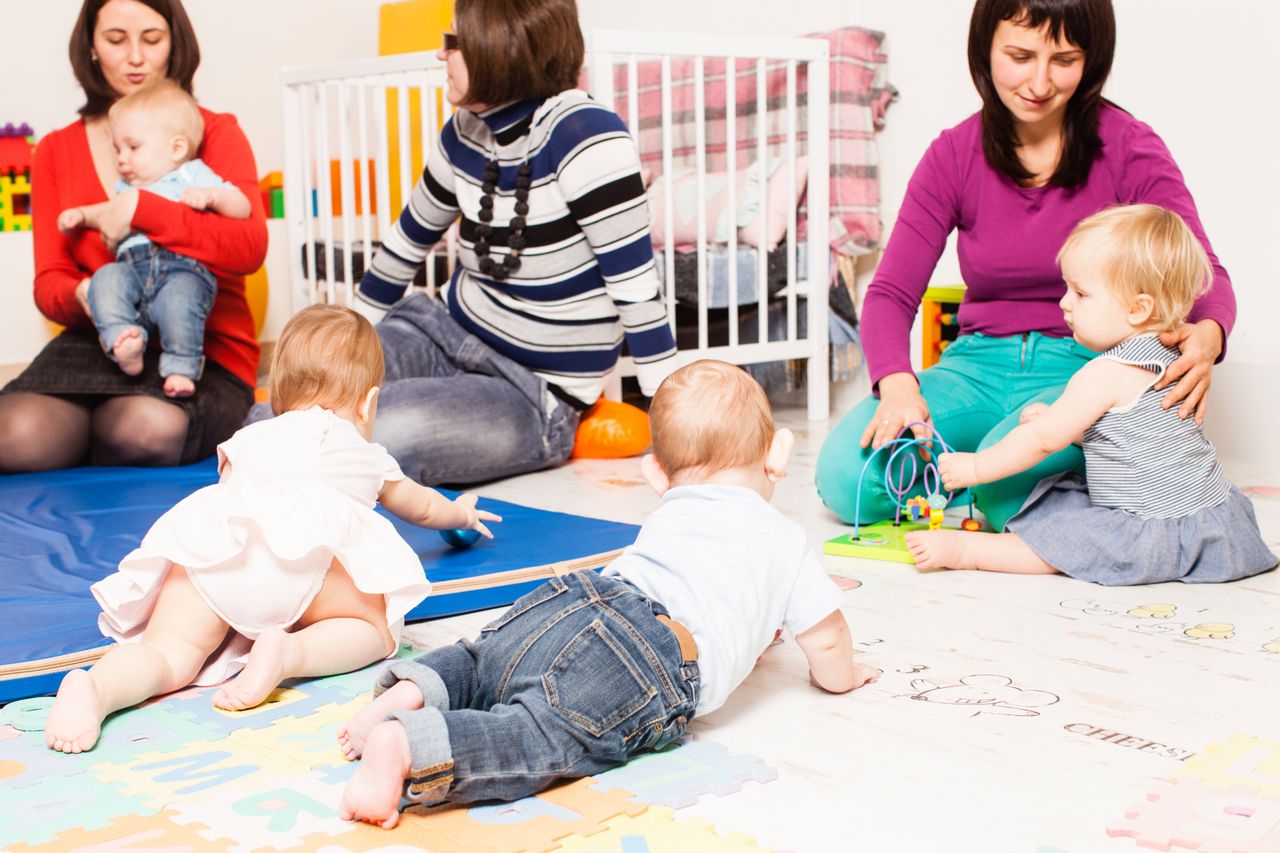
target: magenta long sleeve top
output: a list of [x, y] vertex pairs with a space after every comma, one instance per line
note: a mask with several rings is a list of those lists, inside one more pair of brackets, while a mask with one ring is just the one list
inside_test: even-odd
[[1061, 338], [1071, 334], [1057, 305], [1066, 288], [1054, 259], [1073, 227], [1082, 219], [1115, 204], [1152, 203], [1179, 213], [1202, 243], [1215, 270], [1211, 289], [1195, 303], [1188, 322], [1213, 318], [1223, 329], [1224, 346], [1236, 318], [1235, 298], [1228, 274], [1214, 254], [1182, 175], [1164, 143], [1149, 126], [1116, 107], [1105, 103], [1099, 111], [1099, 132], [1104, 145], [1084, 184], [1070, 190], [1053, 186], [1023, 188], [988, 164], [982, 150], [980, 113], [941, 134], [930, 146], [910, 181], [892, 234], [864, 302], [861, 335], [873, 387], [887, 374], [912, 371], [909, 352], [910, 327], [951, 230], [958, 229], [958, 260], [967, 291], [958, 315], [960, 333], [1005, 336], [1035, 331]]

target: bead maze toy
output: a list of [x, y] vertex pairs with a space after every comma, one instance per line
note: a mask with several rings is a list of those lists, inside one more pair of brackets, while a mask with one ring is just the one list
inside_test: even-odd
[[[904, 427], [893, 440], [885, 443], [868, 457], [859, 475], [855, 505], [855, 519], [859, 517], [863, 483], [873, 462], [880, 453], [888, 452], [884, 475], [885, 490], [895, 501], [894, 517], [890, 520], [868, 524], [854, 522], [853, 531], [828, 540], [824, 545], [824, 553], [914, 564], [904, 538], [907, 533], [919, 530], [935, 530], [942, 527], [946, 508], [954, 497], [953, 491], [944, 491], [935, 460], [938, 446], [944, 452], [954, 452], [933, 427], [922, 422], [914, 422]], [[969, 516], [961, 521], [960, 528], [967, 531], [982, 530], [981, 522], [973, 517], [972, 493], [965, 491]], [[929, 438], [917, 438], [910, 432], [913, 426], [923, 426], [931, 433]], [[926, 494], [907, 497], [916, 484], [918, 478]], [[930, 445], [931, 458], [923, 461], [918, 450]]]

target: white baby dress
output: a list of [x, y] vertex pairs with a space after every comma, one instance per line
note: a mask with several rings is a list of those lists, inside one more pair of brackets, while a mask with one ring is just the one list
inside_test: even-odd
[[352, 423], [323, 408], [292, 411], [244, 428], [218, 447], [219, 460], [232, 466], [222, 482], [195, 491], [159, 518], [136, 549], [123, 559], [116, 573], [93, 585], [92, 590], [103, 610], [98, 622], [103, 634], [122, 642], [140, 640], [170, 564], [184, 565], [201, 596], [236, 632], [206, 663], [194, 682], [203, 685], [220, 682], [242, 669], [252, 642], [265, 628], [290, 626], [306, 611], [336, 557], [362, 592], [385, 595], [388, 626], [397, 643], [405, 616], [431, 589], [417, 554], [374, 507], [384, 482], [403, 479], [405, 475], [383, 447], [364, 440]]

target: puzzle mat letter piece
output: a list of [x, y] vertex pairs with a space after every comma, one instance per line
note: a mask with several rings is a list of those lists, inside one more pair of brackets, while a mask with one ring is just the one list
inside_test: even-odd
[[343, 788], [325, 782], [313, 774], [265, 776], [255, 779], [249, 784], [235, 784], [208, 796], [192, 797], [172, 804], [173, 819], [176, 823], [192, 825], [203, 838], [213, 841], [225, 838], [232, 853], [266, 849], [284, 849], [300, 846], [306, 836], [340, 836], [353, 831], [356, 824], [339, 819], [337, 809]]
[[1174, 773], [1174, 780], [1195, 779], [1207, 786], [1248, 788], [1266, 797], [1280, 799], [1280, 741], [1269, 741], [1247, 734], [1233, 734], [1225, 741], [1219, 741], [1212, 744]]
[[70, 783], [64, 778], [51, 776], [25, 787], [5, 792], [0, 810], [0, 844], [38, 844], [50, 842], [60, 833], [77, 828], [93, 829], [106, 827], [111, 820], [124, 815], [150, 814], [157, 810], [148, 806], [145, 798], [118, 790], [117, 786], [84, 784], [79, 778]]
[[49, 775], [67, 777], [78, 775], [95, 766], [125, 762], [147, 752], [163, 753], [183, 749], [194, 740], [203, 739], [200, 731], [182, 720], [171, 718], [165, 719], [145, 711], [137, 713], [126, 712], [113, 715], [104, 723], [99, 740], [92, 750], [76, 754], [63, 754], [48, 750], [43, 730], [17, 732], [17, 737], [0, 741], [0, 760], [15, 761], [25, 766], [24, 771], [6, 784], [10, 787], [25, 787]]
[[126, 762], [110, 765], [96, 765], [90, 768], [89, 775], [104, 782], [114, 783], [126, 794], [140, 797], [155, 810], [196, 795], [205, 796], [209, 791], [215, 793], [228, 787], [239, 790], [259, 778], [276, 772], [263, 758], [239, 748], [230, 740], [193, 742], [181, 751], [144, 753]]
[[[109, 826], [90, 830], [76, 828], [61, 832], [54, 841], [52, 848], [63, 853], [96, 853], [146, 851], [157, 853], [224, 853], [228, 850], [226, 844], [207, 841], [190, 828], [181, 826], [171, 820], [173, 812], [163, 811], [148, 815], [124, 815], [113, 820]], [[17, 844], [5, 849], [7, 853], [23, 853], [48, 847], [37, 848], [26, 844]]]
[[675, 820], [670, 809], [654, 807], [638, 817], [622, 816], [609, 820], [602, 831], [587, 837], [573, 836], [565, 839], [559, 847], [553, 848], [555, 853], [667, 853], [671, 851], [695, 851], [699, 853], [759, 853], [763, 850], [753, 838], [742, 834], [718, 835], [711, 824], [697, 820]]
[[619, 788], [632, 792], [639, 801], [679, 809], [691, 805], [701, 796], [710, 793], [721, 796], [741, 790], [742, 784], [750, 779], [763, 784], [777, 779], [777, 770], [752, 755], [733, 755], [721, 745], [709, 740], [679, 740], [679, 746], [634, 758], [625, 766], [595, 776], [596, 788], [600, 790]]
[[[343, 836], [333, 843], [362, 851], [379, 849], [393, 839], [400, 843], [418, 844], [434, 853], [501, 853], [505, 851], [528, 851], [540, 853], [554, 846], [562, 838], [589, 836], [604, 829], [606, 821], [617, 817], [641, 815], [648, 807], [630, 800], [629, 792], [618, 790], [603, 792], [591, 788], [591, 779], [580, 779], [545, 790], [535, 796], [509, 803], [475, 806], [452, 804], [430, 808], [414, 807], [404, 811], [399, 824], [391, 834], [363, 823], [355, 834]], [[310, 838], [307, 847], [317, 846]]]
[[337, 730], [340, 724], [350, 719], [365, 703], [358, 700], [350, 700], [343, 704], [330, 704], [317, 707], [309, 716], [297, 718], [283, 718], [262, 729], [240, 729], [230, 735], [226, 741], [245, 753], [258, 756], [278, 770], [285, 769], [303, 773], [325, 766], [334, 766], [347, 763], [338, 745]]
[[1202, 853], [1274, 853], [1280, 849], [1280, 801], [1263, 797], [1251, 790], [1210, 788], [1193, 779], [1185, 779], [1147, 795], [1146, 800], [1132, 805], [1125, 813], [1125, 821], [1111, 825], [1106, 830], [1108, 835], [1132, 837], [1140, 847], [1169, 851], [1174, 848], [1185, 848]]

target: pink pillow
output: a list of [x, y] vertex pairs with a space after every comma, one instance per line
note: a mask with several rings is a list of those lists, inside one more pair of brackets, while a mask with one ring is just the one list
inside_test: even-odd
[[[707, 241], [722, 245], [728, 242], [730, 227], [737, 227], [739, 243], [751, 246], [765, 245], [771, 250], [784, 237], [789, 216], [803, 194], [807, 180], [807, 158], [801, 157], [796, 161], [797, 177], [796, 195], [791, 199], [786, 192], [787, 171], [776, 162], [770, 164], [767, 199], [769, 211], [760, 211], [760, 176], [758, 168], [746, 167], [735, 174], [735, 212], [728, 211], [728, 174], [724, 172], [706, 173], [704, 177], [704, 198]], [[674, 169], [674, 181], [668, 181], [666, 176], [659, 176], [648, 188], [648, 198], [652, 239], [656, 251], [670, 244], [680, 246], [697, 244], [697, 173], [693, 167], [682, 166]], [[665, 203], [669, 184], [674, 186], [673, 198], [672, 235], [666, 235]]]
[[740, 225], [739, 239], [743, 244], [756, 247], [763, 247], [768, 251], [774, 249], [785, 238], [788, 222], [792, 211], [797, 209], [807, 187], [808, 167], [807, 156], [796, 159], [795, 195], [788, 194], [788, 169], [784, 167], [776, 169], [769, 178], [766, 198], [767, 210], [760, 214], [758, 195], [756, 201], [757, 214], [747, 223]]

